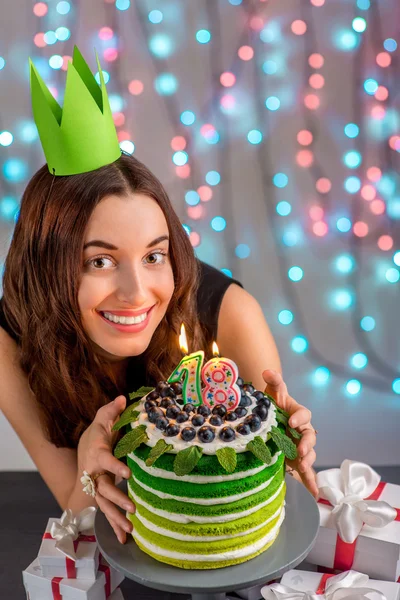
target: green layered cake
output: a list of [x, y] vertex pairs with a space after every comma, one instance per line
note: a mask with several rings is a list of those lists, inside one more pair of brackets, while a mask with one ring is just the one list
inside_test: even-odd
[[276, 539], [285, 515], [285, 493], [284, 466], [285, 454], [293, 458], [296, 452], [295, 445], [284, 433], [288, 415], [277, 408], [270, 397], [239, 380], [241, 400], [233, 412], [220, 405], [211, 408], [203, 404], [197, 407], [182, 401], [182, 386], [178, 383], [160, 382], [157, 387], [125, 411], [121, 419], [122, 424], [129, 424], [129, 432], [117, 445], [115, 455], [121, 457], [125, 455], [132, 474], [128, 484], [128, 493], [137, 508], [135, 514], [127, 514], [133, 525], [132, 535], [137, 545], [145, 552], [157, 560], [185, 569], [212, 569], [238, 564], [253, 558], [270, 547]]

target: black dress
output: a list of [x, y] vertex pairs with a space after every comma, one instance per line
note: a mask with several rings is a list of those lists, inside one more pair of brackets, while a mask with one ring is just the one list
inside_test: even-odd
[[[219, 311], [223, 297], [230, 284], [234, 283], [242, 287], [239, 282], [227, 276], [220, 271], [200, 261], [200, 279], [197, 297], [197, 306], [199, 321], [204, 331], [207, 342], [210, 342], [216, 339]], [[127, 390], [131, 391], [139, 388], [144, 385], [152, 385], [152, 383], [146, 379], [146, 371], [143, 359], [140, 357], [132, 357], [128, 373]], [[6, 320], [0, 299], [0, 326], [18, 343], [17, 339]]]

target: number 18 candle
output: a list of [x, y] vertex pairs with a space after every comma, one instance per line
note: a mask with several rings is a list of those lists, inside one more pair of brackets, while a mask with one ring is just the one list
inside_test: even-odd
[[217, 405], [224, 405], [227, 410], [233, 410], [238, 406], [241, 396], [240, 388], [236, 384], [238, 376], [238, 369], [235, 363], [231, 360], [223, 357], [219, 357], [218, 345], [214, 341], [213, 348], [214, 358], [207, 362], [202, 369], [201, 376], [205, 386], [202, 392], [203, 402], [210, 407]]
[[200, 350], [191, 354], [187, 354], [188, 348], [184, 325], [182, 323], [179, 339], [180, 346], [185, 355], [168, 379], [168, 383], [180, 382], [184, 375], [182, 394], [184, 404], [191, 403], [195, 406], [202, 404], [201, 377], [201, 368], [204, 358], [204, 352]]

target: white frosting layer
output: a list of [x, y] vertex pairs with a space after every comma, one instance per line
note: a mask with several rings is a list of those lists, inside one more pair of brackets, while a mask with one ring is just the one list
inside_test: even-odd
[[268, 467], [273, 466], [280, 455], [282, 451], [278, 451], [273, 457], [271, 461], [268, 465], [264, 464], [259, 467], [245, 471], [241, 471], [230, 474], [222, 475], [206, 476], [188, 475], [178, 476], [173, 472], [158, 468], [154, 466], [150, 467], [146, 466], [145, 462], [133, 453], [129, 453], [129, 458], [133, 460], [142, 470], [153, 476], [165, 479], [184, 481], [194, 483], [216, 483], [241, 479], [255, 475]]
[[[225, 442], [219, 439], [218, 432], [224, 426], [231, 426], [234, 430], [238, 424], [243, 422], [247, 416], [252, 415], [252, 410], [257, 404], [256, 399], [247, 392], [245, 393], [253, 400], [251, 405], [247, 407], [248, 411], [247, 415], [233, 422], [229, 422], [223, 421], [223, 425], [218, 427], [214, 427], [216, 435], [213, 441], [205, 444], [200, 441], [197, 436], [192, 440], [187, 442], [181, 439], [180, 435], [168, 437], [153, 424], [149, 422], [144, 406], [147, 397], [144, 397], [138, 406], [137, 410], [141, 412], [139, 419], [130, 425], [134, 428], [139, 425], [145, 425], [148, 437], [147, 446], [154, 447], [159, 440], [163, 439], [169, 444], [173, 445], [172, 453], [178, 453], [179, 451], [195, 445], [202, 448], [204, 454], [214, 455], [218, 449], [226, 447], [232, 447], [238, 453], [245, 452], [248, 442], [259, 436], [265, 441], [267, 441], [267, 436], [273, 426], [277, 426], [277, 422], [275, 416], [276, 409], [272, 402], [269, 408], [267, 419], [261, 424], [261, 428], [257, 432], [252, 432], [248, 435], [237, 434], [234, 440], [230, 442]], [[189, 419], [186, 423], [178, 424], [182, 428], [186, 426], [192, 426]], [[170, 424], [175, 424], [175, 419], [169, 419]], [[196, 431], [200, 428], [195, 427]]]
[[139, 480], [132, 474], [133, 479], [140, 487], [162, 499], [167, 499], [179, 501], [181, 502], [192, 503], [199, 505], [214, 505], [227, 504], [255, 494], [263, 490], [269, 486], [274, 477], [271, 478], [257, 487], [254, 488], [247, 491], [232, 495], [212, 498], [202, 498], [178, 496], [157, 490], [145, 484]]
[[260, 550], [266, 545], [274, 540], [278, 533], [285, 516], [285, 510], [283, 507], [281, 513], [279, 520], [272, 530], [265, 536], [252, 544], [236, 550], [227, 551], [222, 553], [198, 554], [191, 554], [178, 552], [161, 548], [145, 539], [134, 530], [132, 536], [137, 540], [147, 549], [151, 552], [162, 557], [167, 557], [187, 561], [187, 560], [201, 562], [206, 562], [211, 560], [215, 562], [220, 561], [232, 560], [238, 558], [243, 558], [252, 554]]
[[242, 537], [260, 529], [276, 518], [277, 518], [281, 511], [281, 506], [270, 518], [258, 525], [245, 531], [234, 534], [215, 536], [199, 536], [183, 534], [179, 532], [173, 531], [160, 527], [149, 521], [141, 515], [138, 510], [135, 514], [137, 519], [149, 530], [161, 535], [184, 541], [201, 541], [201, 542], [222, 540]]
[[128, 487], [129, 493], [134, 502], [142, 506], [155, 514], [175, 522], [182, 523], [188, 523], [192, 522], [201, 523], [220, 523], [232, 521], [249, 515], [257, 511], [266, 506], [277, 498], [283, 487], [285, 482], [283, 481], [276, 492], [264, 502], [258, 504], [244, 511], [239, 512], [213, 516], [189, 515], [174, 513], [157, 508], [149, 504], [135, 494], [128, 481]]

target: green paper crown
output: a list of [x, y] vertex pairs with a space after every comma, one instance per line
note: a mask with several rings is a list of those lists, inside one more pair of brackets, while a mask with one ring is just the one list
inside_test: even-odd
[[63, 109], [55, 100], [30, 59], [30, 78], [33, 114], [50, 173], [60, 176], [89, 172], [116, 161], [120, 157], [121, 153], [102, 72], [97, 54], [96, 57], [101, 85], [99, 86], [78, 48], [74, 46], [73, 61], [68, 66]]

